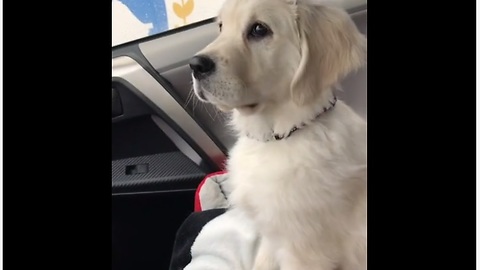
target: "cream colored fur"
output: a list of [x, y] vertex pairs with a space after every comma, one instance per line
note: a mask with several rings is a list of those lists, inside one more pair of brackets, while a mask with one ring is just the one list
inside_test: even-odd
[[[215, 72], [203, 80], [194, 80], [194, 91], [198, 95], [201, 91], [206, 101], [214, 104], [224, 111], [232, 111], [231, 125], [238, 133], [239, 138], [229, 155], [228, 166], [232, 191], [231, 200], [233, 207], [245, 212], [253, 221], [262, 238], [253, 270], [279, 269], [284, 270], [366, 270], [366, 122], [341, 100], [331, 110], [314, 119], [315, 115], [326, 107], [333, 96], [333, 89], [340, 80], [363, 65], [366, 52], [366, 39], [358, 31], [348, 14], [341, 9], [299, 1], [291, 2], [284, 0], [226, 0], [218, 18], [223, 30], [219, 37], [198, 54], [209, 56], [216, 64]], [[253, 22], [262, 22], [271, 29], [272, 35], [259, 40], [252, 40], [246, 37]], [[287, 134], [292, 127], [304, 122], [308, 125], [285, 140], [265, 142], [273, 134]]]

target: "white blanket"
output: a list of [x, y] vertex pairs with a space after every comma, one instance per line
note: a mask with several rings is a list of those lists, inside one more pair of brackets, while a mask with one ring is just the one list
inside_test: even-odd
[[192, 260], [183, 270], [251, 270], [252, 268], [258, 243], [258, 237], [254, 230], [251, 222], [241, 213], [235, 210], [230, 210], [206, 224], [196, 239], [191, 249]]
[[[191, 248], [192, 260], [183, 270], [251, 270], [252, 268], [258, 243], [258, 238], [251, 221], [242, 213], [234, 209], [230, 209], [225, 213], [208, 222], [202, 229]], [[225, 208], [229, 207], [228, 198], [229, 193], [225, 183], [228, 179], [228, 174], [224, 173], [216, 173], [209, 176], [200, 184], [196, 198], [197, 211], [203, 211], [216, 208]]]

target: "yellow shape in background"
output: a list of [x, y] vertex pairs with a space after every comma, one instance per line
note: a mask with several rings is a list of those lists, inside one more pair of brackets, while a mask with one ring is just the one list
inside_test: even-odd
[[173, 8], [174, 12], [177, 16], [183, 20], [184, 25], [188, 24], [186, 18], [193, 12], [194, 6], [194, 0], [187, 0], [185, 4], [184, 1], [185, 0], [181, 0], [181, 4], [177, 3], [173, 3]]

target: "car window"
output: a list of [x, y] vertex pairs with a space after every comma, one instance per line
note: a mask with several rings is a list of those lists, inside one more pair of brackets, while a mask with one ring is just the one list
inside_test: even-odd
[[153, 35], [196, 22], [215, 17], [224, 1], [225, 0], [112, 0], [112, 46], [118, 45], [141, 38]]

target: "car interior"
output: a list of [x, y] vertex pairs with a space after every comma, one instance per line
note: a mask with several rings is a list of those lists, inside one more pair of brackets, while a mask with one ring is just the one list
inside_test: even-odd
[[[177, 229], [193, 210], [195, 190], [206, 175], [223, 169], [223, 164], [235, 140], [233, 133], [225, 126], [228, 116], [209, 105], [199, 102], [192, 93], [191, 71], [188, 65], [189, 59], [218, 35], [218, 28], [213, 17], [205, 20], [112, 47], [112, 269], [117, 270], [125, 269], [148, 270], [168, 269], [173, 245]], [[366, 67], [350, 75], [342, 82], [342, 91], [337, 92], [339, 97], [366, 119]], [[367, 11], [366, 1], [347, 1], [347, 9], [360, 31], [366, 35]]]

